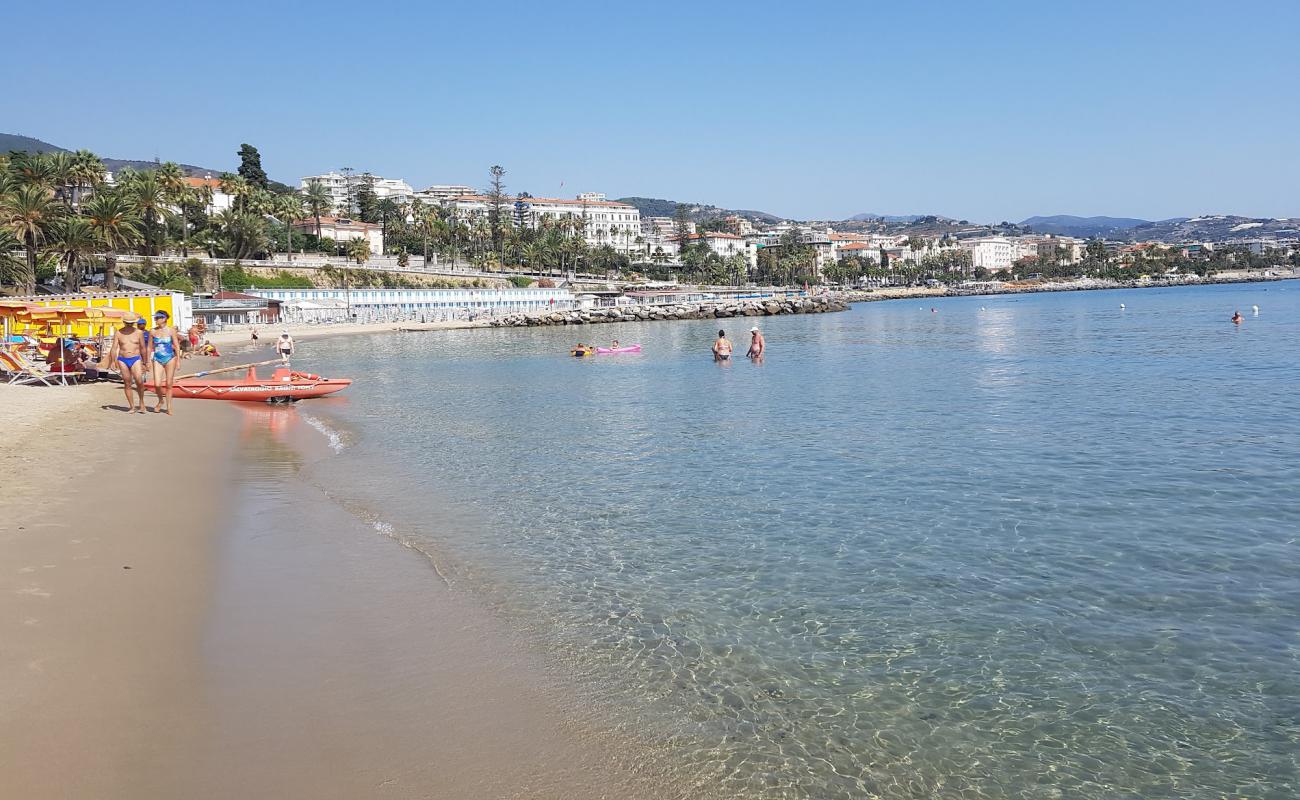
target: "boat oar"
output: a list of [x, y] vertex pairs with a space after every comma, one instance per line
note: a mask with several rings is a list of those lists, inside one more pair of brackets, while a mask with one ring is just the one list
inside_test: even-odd
[[281, 359], [278, 358], [256, 363], [237, 365], [213, 370], [203, 371], [185, 375], [176, 376], [174, 380], [190, 378], [199, 378], [222, 373], [245, 369], [252, 367], [281, 363]]

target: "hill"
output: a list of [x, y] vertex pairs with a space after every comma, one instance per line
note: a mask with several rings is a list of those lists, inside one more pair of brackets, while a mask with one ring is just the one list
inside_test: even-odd
[[871, 213], [861, 213], [851, 217], [846, 221], [879, 221], [889, 223], [910, 223], [927, 216], [934, 216], [932, 215], [890, 215]]
[[[67, 149], [35, 138], [14, 134], [0, 133], [0, 154], [15, 151], [35, 153], [58, 152], [68, 152]], [[127, 167], [137, 170], [146, 170], [156, 168], [160, 162], [153, 160], [141, 160], [100, 157], [106, 169], [116, 173]], [[207, 174], [215, 176], [226, 170], [181, 163], [180, 167], [188, 175], [201, 177]]]
[[[707, 204], [683, 203], [687, 208], [691, 219], [696, 222], [716, 217], [734, 215], [748, 219], [753, 222], [774, 223], [782, 221], [781, 217], [761, 211], [749, 210], [727, 209]], [[679, 201], [655, 198], [636, 197], [617, 198], [617, 202], [627, 203], [636, 207], [643, 217], [673, 217]]]
[[1157, 241], [1174, 242], [1231, 241], [1235, 239], [1248, 239], [1295, 238], [1300, 237], [1300, 218], [1252, 218], [1230, 215], [1205, 215], [1192, 218], [1178, 218], [1155, 222], [1147, 222], [1124, 231], [1124, 238], [1136, 241]]
[[1133, 218], [1119, 218], [1102, 216], [1084, 217], [1069, 215], [1055, 215], [1053, 216], [1033, 216], [1024, 220], [1019, 224], [1031, 228], [1033, 232], [1085, 238], [1121, 238], [1122, 232], [1143, 224], [1149, 224], [1148, 220]]

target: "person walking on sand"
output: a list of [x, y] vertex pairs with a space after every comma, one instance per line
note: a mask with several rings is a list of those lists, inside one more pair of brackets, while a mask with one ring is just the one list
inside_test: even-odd
[[[146, 357], [145, 344], [145, 334], [136, 327], [139, 316], [132, 312], [128, 312], [123, 316], [122, 325], [114, 334], [109, 351], [98, 367], [106, 371], [110, 365], [115, 365], [122, 379], [128, 406], [128, 413], [144, 413], [145, 404], [142, 360]], [[139, 400], [138, 409], [133, 394], [133, 389]]]
[[731, 342], [726, 337], [725, 330], [719, 330], [717, 340], [713, 343], [712, 351], [716, 361], [726, 361], [730, 359], [733, 350]]
[[746, 356], [756, 359], [761, 359], [765, 350], [765, 340], [758, 327], [751, 327], [751, 343]]
[[276, 344], [277, 350], [282, 361], [287, 362], [293, 354], [295, 350], [295, 342], [287, 330], [283, 330]]
[[254, 342], [258, 341], [259, 335], [257, 327], [253, 327], [251, 333], [251, 340]]
[[176, 329], [169, 324], [169, 313], [163, 309], [154, 313], [155, 326], [151, 333], [151, 347], [149, 353], [149, 358], [157, 400], [154, 412], [164, 411], [164, 396], [165, 398], [165, 413], [171, 416], [175, 374], [181, 347], [180, 336]]

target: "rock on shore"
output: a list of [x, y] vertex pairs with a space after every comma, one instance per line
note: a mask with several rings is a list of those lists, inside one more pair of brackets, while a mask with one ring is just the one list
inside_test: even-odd
[[569, 325], [662, 320], [690, 320], [836, 312], [848, 310], [849, 304], [838, 297], [828, 296], [794, 297], [759, 300], [688, 303], [654, 306], [625, 306], [580, 310], [514, 314], [494, 319], [490, 324], [494, 327]]

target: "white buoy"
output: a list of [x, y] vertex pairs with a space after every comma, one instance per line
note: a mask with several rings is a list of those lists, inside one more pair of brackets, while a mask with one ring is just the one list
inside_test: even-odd
[[1253, 305], [1252, 307], [1253, 315], [1259, 315], [1260, 311], [1258, 305]]
[[980, 309], [981, 311], [985, 311], [986, 309], [986, 308], [982, 306]]
[[1126, 309], [1126, 305], [1122, 303], [1120, 305], [1121, 310]]

